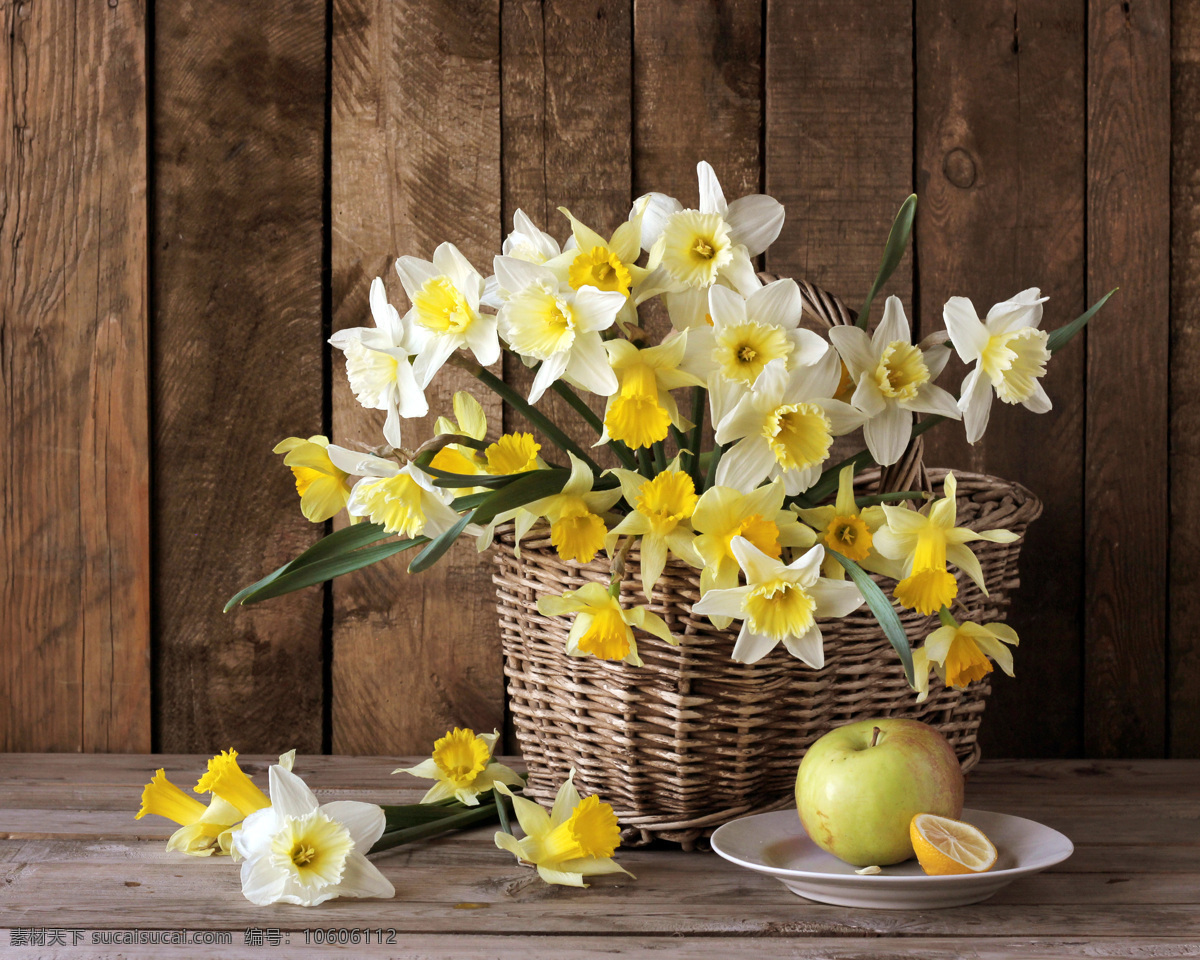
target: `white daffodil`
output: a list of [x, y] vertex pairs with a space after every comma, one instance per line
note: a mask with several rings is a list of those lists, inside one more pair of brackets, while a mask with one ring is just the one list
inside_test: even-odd
[[636, 305], [658, 290], [645, 291], [645, 282], [651, 271], [636, 264], [641, 252], [641, 217], [636, 215], [620, 225], [607, 240], [575, 218], [566, 207], [558, 209], [570, 220], [572, 228], [572, 242], [561, 256], [547, 263], [558, 276], [577, 291], [589, 285], [600, 290], [621, 293], [626, 299], [616, 319], [621, 326], [637, 324]]
[[382, 278], [375, 278], [370, 289], [369, 303], [376, 328], [350, 328], [333, 333], [328, 342], [343, 352], [346, 358], [347, 377], [357, 400], [365, 408], [387, 411], [384, 429], [385, 440], [393, 447], [401, 446], [400, 420], [424, 416], [428, 411], [428, 404], [409, 358], [416, 352], [415, 341], [407, 324], [387, 299]]
[[746, 586], [710, 590], [693, 607], [694, 612], [710, 616], [742, 619], [743, 623], [732, 654], [734, 661], [753, 663], [763, 658], [781, 642], [791, 654], [817, 670], [824, 666], [823, 640], [816, 618], [839, 618], [847, 615], [863, 603], [863, 596], [852, 582], [827, 579], [819, 576], [825, 549], [819, 543], [789, 565], [766, 554], [740, 535], [732, 540], [731, 548], [746, 578]]
[[[330, 445], [329, 454], [333, 463], [346, 472], [360, 477], [353, 487], [347, 507], [350, 516], [365, 516], [384, 526], [385, 530], [409, 538], [423, 536], [433, 539], [448, 530], [461, 518], [450, 505], [454, 490], [435, 486], [431, 478], [411, 462], [403, 467], [392, 461]], [[471, 527], [472, 535], [478, 532], [478, 527]]]
[[561, 282], [550, 268], [507, 257], [496, 257], [495, 268], [500, 287], [508, 293], [498, 315], [500, 332], [507, 344], [525, 360], [541, 362], [530, 391], [529, 401], [534, 404], [558, 378], [600, 396], [609, 396], [618, 389], [618, 380], [609, 363], [600, 332], [612, 326], [627, 297], [623, 293], [584, 286], [577, 290]]
[[715, 438], [720, 445], [736, 441], [722, 456], [717, 469], [716, 484], [749, 492], [765, 479], [781, 476], [788, 496], [806, 491], [819, 477], [821, 465], [826, 461], [834, 437], [848, 433], [863, 424], [864, 414], [843, 402], [831, 399], [840, 380], [841, 364], [835, 352], [829, 349], [819, 363], [789, 372], [782, 359], [770, 361], [759, 376], [753, 391], [747, 392], [717, 426]]
[[936, 414], [952, 419], [961, 417], [955, 397], [933, 383], [944, 368], [951, 352], [942, 344], [923, 351], [912, 344], [910, 327], [899, 298], [888, 296], [883, 317], [872, 337], [855, 325], [835, 325], [829, 332], [830, 339], [840, 355], [855, 386], [851, 403], [868, 417], [864, 427], [864, 438], [869, 451], [878, 464], [886, 466], [898, 461], [910, 441], [914, 412]]
[[968, 441], [973, 444], [981, 438], [988, 424], [993, 393], [1007, 404], [1021, 404], [1034, 413], [1046, 413], [1053, 407], [1041, 383], [1050, 356], [1047, 333], [1039, 328], [1044, 300], [1038, 288], [1030, 288], [990, 308], [986, 320], [981, 321], [968, 297], [951, 297], [944, 306], [944, 319], [950, 339], [963, 363], [978, 363], [963, 381], [958, 405], [963, 417]]
[[[537, 264], [543, 264], [558, 257], [562, 251], [558, 242], [549, 234], [539, 229], [522, 210], [518, 209], [514, 212], [513, 223], [514, 229], [502, 242], [502, 256]], [[480, 301], [498, 311], [507, 298], [508, 292], [501, 289], [497, 278], [494, 274], [486, 279], [484, 293]]]
[[521, 863], [535, 866], [542, 879], [548, 883], [586, 887], [583, 877], [619, 872], [632, 876], [611, 858], [620, 843], [620, 827], [612, 807], [594, 796], [582, 799], [573, 785], [574, 769], [559, 790], [550, 814], [529, 799], [513, 794], [501, 783], [495, 788], [512, 799], [516, 816], [525, 836], [519, 840], [509, 833], [497, 832], [495, 838], [496, 846], [513, 854]]
[[405, 317], [416, 356], [413, 367], [418, 382], [425, 387], [457, 348], [469, 348], [481, 365], [488, 366], [496, 362], [500, 356], [496, 317], [479, 311], [485, 280], [453, 244], [445, 242], [436, 247], [432, 262], [410, 256], [400, 257], [394, 265], [413, 307]]
[[818, 363], [829, 351], [828, 343], [816, 333], [799, 327], [803, 308], [799, 287], [794, 280], [782, 279], [755, 289], [746, 297], [724, 286], [714, 285], [708, 291], [708, 308], [711, 325], [702, 324], [687, 331], [689, 340], [683, 368], [707, 380], [712, 423], [719, 423], [745, 393], [753, 387], [767, 364], [781, 359], [789, 370]]
[[681, 416], [676, 402], [670, 391], [687, 386], [704, 386], [703, 380], [679, 368], [686, 350], [688, 330], [654, 347], [638, 348], [627, 340], [617, 339], [605, 343], [611, 366], [620, 381], [620, 389], [609, 398], [605, 410], [603, 432], [595, 446], [606, 443], [611, 439], [622, 441], [632, 449], [638, 449], [666, 439], [670, 423], [681, 429], [689, 429], [693, 425]]
[[393, 773], [406, 773], [416, 777], [437, 781], [419, 802], [429, 804], [453, 798], [468, 806], [478, 806], [480, 794], [489, 793], [496, 782], [512, 785], [523, 784], [523, 778], [508, 767], [491, 759], [499, 733], [476, 735], [473, 730], [454, 728], [435, 742], [430, 758], [411, 768], [397, 768]]
[[374, 804], [342, 800], [321, 805], [302, 779], [277, 764], [269, 770], [270, 806], [248, 815], [233, 840], [234, 853], [243, 859], [241, 877], [243, 895], [258, 906], [281, 902], [312, 906], [337, 897], [390, 898], [396, 894], [393, 886], [365, 856], [383, 833], [386, 818], [382, 809]]
[[682, 330], [704, 322], [707, 312], [707, 291], [718, 282], [748, 295], [760, 285], [751, 258], [763, 252], [778, 236], [785, 218], [781, 203], [766, 195], [752, 195], [727, 203], [712, 166], [702, 160], [698, 165], [700, 209], [684, 209], [678, 200], [659, 193], [650, 193], [636, 200], [630, 217], [642, 216], [642, 245], [648, 252], [652, 276], [646, 280], [647, 289], [662, 287], [673, 325]]

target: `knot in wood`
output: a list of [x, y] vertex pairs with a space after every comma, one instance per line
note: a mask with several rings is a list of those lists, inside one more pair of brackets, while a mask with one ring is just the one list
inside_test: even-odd
[[970, 188], [975, 183], [977, 172], [975, 160], [967, 150], [961, 147], [956, 147], [946, 154], [943, 161], [943, 172], [948, 181], [955, 186], [964, 189]]

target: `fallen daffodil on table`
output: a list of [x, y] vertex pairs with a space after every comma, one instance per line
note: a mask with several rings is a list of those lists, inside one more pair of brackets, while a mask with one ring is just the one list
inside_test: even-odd
[[437, 781], [422, 798], [421, 803], [428, 804], [453, 798], [468, 806], [478, 806], [480, 795], [491, 791], [495, 783], [500, 782], [511, 786], [523, 783], [522, 777], [508, 767], [491, 759], [499, 734], [495, 731], [490, 734], [475, 735], [474, 730], [455, 728], [435, 742], [431, 757], [414, 767], [396, 769], [392, 773], [406, 773], [416, 777]]
[[593, 796], [582, 800], [573, 782], [573, 769], [558, 792], [550, 814], [538, 804], [526, 798], [512, 794], [502, 783], [495, 788], [511, 798], [518, 821], [525, 836], [521, 839], [501, 830], [495, 836], [496, 846], [513, 854], [521, 863], [536, 867], [538, 873], [546, 883], [585, 887], [584, 877], [615, 873], [631, 874], [611, 858], [620, 844], [620, 827], [612, 807]]

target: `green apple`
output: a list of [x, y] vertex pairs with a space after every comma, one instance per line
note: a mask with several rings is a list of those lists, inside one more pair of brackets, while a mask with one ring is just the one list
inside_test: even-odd
[[852, 723], [827, 732], [808, 749], [798, 769], [795, 795], [800, 818], [808, 836], [822, 849], [855, 866], [890, 865], [915, 856], [908, 832], [912, 816], [924, 812], [959, 820], [963, 807], [964, 782], [959, 761], [947, 740], [935, 729], [916, 720], [883, 718]]

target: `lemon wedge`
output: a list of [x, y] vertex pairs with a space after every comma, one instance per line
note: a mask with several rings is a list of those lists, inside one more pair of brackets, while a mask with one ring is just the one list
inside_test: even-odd
[[910, 822], [910, 837], [919, 862], [927, 875], [938, 876], [987, 872], [997, 861], [997, 849], [982, 831], [967, 823], [931, 814], [916, 814]]

